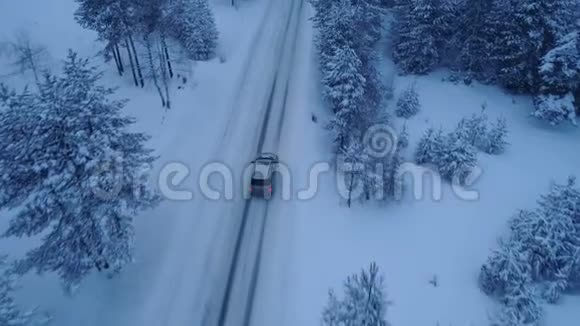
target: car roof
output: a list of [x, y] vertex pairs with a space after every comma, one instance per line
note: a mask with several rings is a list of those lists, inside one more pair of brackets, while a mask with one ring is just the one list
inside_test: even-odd
[[254, 165], [254, 178], [258, 177], [264, 179], [269, 177], [271, 170], [271, 165], [272, 167], [271, 161], [267, 160], [256, 160], [255, 164]]

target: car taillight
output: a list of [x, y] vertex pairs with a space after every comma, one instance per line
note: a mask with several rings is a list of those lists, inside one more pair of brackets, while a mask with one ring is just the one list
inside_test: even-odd
[[249, 190], [250, 193], [251, 191], [252, 193], [253, 189], [250, 185]]
[[270, 193], [272, 192], [272, 186], [271, 186], [268, 188]]

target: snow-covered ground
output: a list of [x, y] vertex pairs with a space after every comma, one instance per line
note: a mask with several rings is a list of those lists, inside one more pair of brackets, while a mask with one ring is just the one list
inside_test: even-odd
[[[475, 277], [498, 237], [506, 231], [506, 220], [519, 208], [531, 207], [552, 181], [562, 182], [570, 174], [580, 175], [579, 130], [571, 127], [548, 128], [529, 117], [531, 106], [529, 98], [511, 96], [494, 87], [457, 85], [441, 81], [446, 72], [438, 72], [425, 77], [395, 77], [396, 94], [416, 80], [423, 111], [406, 123], [413, 143], [429, 125], [451, 129], [462, 117], [477, 113], [485, 101], [490, 119], [503, 115], [508, 119], [510, 148], [501, 156], [478, 155], [483, 174], [473, 187], [481, 196], [472, 202], [456, 198], [449, 185], [443, 184], [442, 200], [434, 200], [426, 183], [421, 201], [407, 196], [399, 203], [354, 205], [351, 209], [341, 204], [332, 171], [321, 175], [317, 194], [310, 200], [297, 200], [296, 192], [309, 186], [309, 171], [318, 162], [334, 163], [327, 131], [322, 128], [330, 115], [320, 100], [317, 70], [312, 44], [311, 8], [306, 4], [297, 20], [298, 32], [293, 57], [286, 54], [284, 25], [289, 21], [290, 3], [280, 0], [242, 1], [238, 10], [229, 7], [226, 0], [212, 1], [220, 33], [219, 54], [227, 59], [195, 64], [186, 89], [173, 91], [173, 108], [165, 113], [154, 91], [133, 88], [129, 79], [121, 80], [108, 68], [105, 82], [120, 86], [119, 96], [131, 99], [126, 111], [139, 119], [136, 128], [153, 135], [150, 144], [160, 156], [157, 168], [173, 162], [183, 163], [193, 171], [180, 187], [194, 190], [193, 201], [169, 201], [137, 218], [137, 261], [113, 281], [98, 275], [91, 275], [74, 298], [63, 297], [55, 277], [26, 276], [17, 299], [25, 305], [37, 305], [55, 315], [54, 325], [201, 325], [202, 312], [217, 299], [208, 294], [221, 291], [238, 220], [233, 219], [243, 206], [242, 201], [209, 201], [200, 197], [196, 176], [206, 162], [220, 161], [232, 166], [246, 162], [254, 155], [270, 93], [278, 92], [276, 105], [285, 107], [283, 116], [269, 117], [284, 122], [269, 134], [279, 135], [278, 154], [292, 171], [292, 201], [276, 198], [267, 206], [263, 248], [251, 322], [253, 326], [318, 325], [329, 287], [339, 289], [345, 277], [376, 261], [385, 275], [389, 299], [393, 301], [387, 316], [392, 325], [486, 325], [494, 304], [478, 289]], [[100, 49], [94, 34], [80, 28], [73, 20], [74, 0], [0, 0], [0, 40], [11, 39], [17, 31], [26, 30], [33, 41], [46, 46], [50, 56], [45, 65], [57, 70], [57, 63], [71, 47], [86, 56], [94, 56]], [[566, 296], [560, 305], [547, 307], [547, 325], [573, 326], [580, 317], [580, 297]], [[17, 257], [26, 248], [20, 240], [2, 239], [0, 248]], [[272, 88], [277, 75], [288, 73], [289, 87]], [[0, 77], [11, 71], [0, 57]], [[280, 62], [293, 62], [290, 71], [278, 70]], [[12, 84], [23, 85], [22, 77], [9, 77]], [[390, 62], [383, 62], [385, 78], [389, 77]], [[437, 275], [437, 288], [428, 282]], [[271, 136], [264, 146], [274, 148]], [[101, 65], [101, 58], [95, 57], [94, 62]]]

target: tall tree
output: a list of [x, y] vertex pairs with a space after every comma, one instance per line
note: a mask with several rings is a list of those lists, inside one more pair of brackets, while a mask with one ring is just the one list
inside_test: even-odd
[[101, 74], [70, 50], [61, 76], [46, 75], [37, 94], [26, 92], [19, 94], [4, 87], [0, 92], [0, 140], [4, 149], [0, 155], [0, 208], [19, 208], [4, 235], [22, 237], [42, 234], [42, 241], [38, 247], [29, 251], [24, 259], [18, 262], [17, 269], [21, 274], [32, 270], [57, 273], [68, 289], [72, 289], [94, 269], [117, 271], [130, 261], [133, 235], [132, 219], [138, 211], [155, 206], [159, 199], [146, 182], [148, 175], [146, 169], [155, 159], [145, 145], [147, 135], [127, 131], [135, 120], [124, 116], [120, 112], [126, 102], [111, 100], [114, 90], [98, 86]]
[[495, 1], [483, 0], [467, 0], [461, 3], [458, 11], [460, 12], [456, 38], [458, 54], [458, 62], [460, 69], [473, 76], [479, 79], [486, 79], [490, 77], [491, 69], [489, 60], [490, 56], [488, 50], [493, 42], [494, 36], [488, 24], [488, 19]]
[[214, 57], [217, 45], [218, 33], [214, 17], [207, 0], [174, 0], [168, 7], [168, 13], [164, 19], [170, 33], [186, 50], [189, 56], [196, 60], [207, 60]]
[[439, 44], [438, 31], [434, 27], [433, 23], [439, 19], [440, 8], [437, 7], [438, 2], [434, 0], [406, 0], [405, 5], [401, 7], [400, 17], [398, 24], [398, 35], [394, 49], [393, 57], [401, 69], [405, 73], [424, 74], [432, 70], [440, 62]]
[[580, 87], [580, 28], [572, 32], [559, 39], [555, 46], [543, 57], [539, 70], [541, 81], [541, 91], [553, 94], [563, 95], [570, 92], [573, 92]]
[[575, 7], [571, 0], [513, 0], [497, 2], [490, 18], [490, 24], [494, 26], [493, 30], [497, 36], [493, 46], [490, 50], [495, 62], [499, 83], [513, 90], [537, 93], [541, 83], [538, 69], [542, 57], [556, 44], [557, 40], [571, 30]]
[[360, 69], [361, 63], [353, 49], [347, 48], [337, 49], [332, 58], [330, 58], [327, 64], [327, 74], [323, 80], [323, 95], [332, 106], [335, 112], [335, 116], [331, 122], [331, 128], [335, 135], [335, 140], [340, 149], [346, 139], [352, 134], [353, 128], [361, 117], [361, 109], [363, 102], [365, 79], [360, 73]]

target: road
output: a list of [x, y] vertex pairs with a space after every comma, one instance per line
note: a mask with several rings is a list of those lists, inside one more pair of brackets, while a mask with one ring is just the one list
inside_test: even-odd
[[[247, 157], [248, 161], [261, 152], [278, 152], [282, 126], [287, 108], [287, 101], [289, 82], [293, 69], [296, 45], [300, 23], [304, 20], [304, 0], [285, 1], [281, 0], [270, 0], [269, 8], [255, 41], [256, 50], [247, 62], [244, 76], [240, 83], [240, 91], [237, 98], [233, 104], [230, 119], [222, 140], [224, 151], [230, 149], [235, 155]], [[201, 325], [208, 326], [252, 326], [252, 310], [260, 275], [259, 269], [262, 253], [262, 249], [268, 216], [269, 202], [262, 200], [244, 200], [240, 198], [233, 201], [225, 215], [231, 232], [221, 232], [225, 242], [230, 242], [207, 269], [207, 275], [215, 275], [215, 279], [207, 288], [211, 294], [203, 304], [204, 309]], [[257, 114], [252, 125], [242, 125], [239, 114]], [[257, 91], [249, 91], [256, 82], [263, 84], [263, 88]], [[226, 155], [222, 156], [223, 162], [233, 162], [237, 160]], [[247, 149], [248, 153], [240, 153], [239, 149]]]

